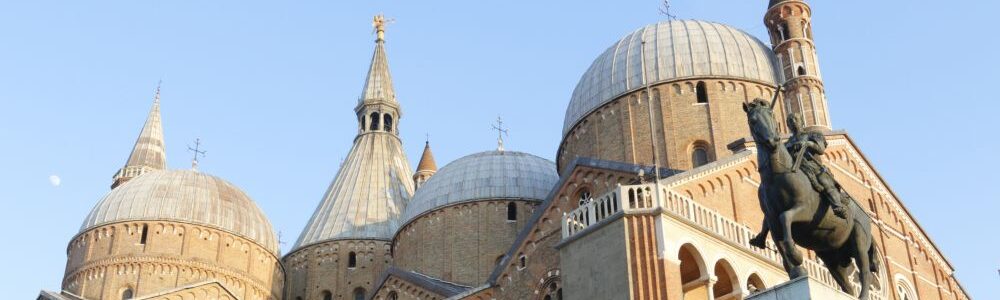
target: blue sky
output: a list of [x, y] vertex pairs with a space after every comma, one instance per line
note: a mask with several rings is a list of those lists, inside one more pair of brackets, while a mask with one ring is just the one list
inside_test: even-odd
[[[207, 152], [199, 169], [223, 177], [248, 191], [282, 234], [286, 251], [298, 236], [350, 146], [356, 128], [352, 109], [361, 90], [372, 49], [371, 15], [382, 12], [397, 20], [387, 31], [387, 48], [398, 96], [404, 111], [400, 124], [406, 152], [415, 166], [427, 133], [440, 166], [464, 155], [496, 147], [490, 123], [501, 114], [511, 130], [506, 147], [553, 159], [560, 139], [564, 110], [577, 80], [597, 55], [630, 30], [662, 19], [655, 1], [354, 1], [134, 1], [0, 1], [0, 170], [0, 225], [6, 229], [0, 289], [11, 298], [33, 298], [40, 288], [58, 290], [65, 265], [66, 245], [92, 206], [107, 192], [113, 173], [123, 164], [148, 111], [156, 81], [163, 79], [162, 110], [170, 168], [189, 168], [188, 144], [200, 137]], [[997, 159], [998, 68], [995, 12], [1000, 11], [1000, 1], [853, 1], [813, 2], [814, 29], [834, 127], [847, 130], [957, 269], [957, 275], [973, 297], [983, 299], [1000, 295], [998, 221]], [[713, 20], [739, 27], [767, 41], [762, 19], [767, 0], [675, 0], [674, 11], [680, 18]], [[49, 182], [52, 174], [62, 179], [58, 187]]]

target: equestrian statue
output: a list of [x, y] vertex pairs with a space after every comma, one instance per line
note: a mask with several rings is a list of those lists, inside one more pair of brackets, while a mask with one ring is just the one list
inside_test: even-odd
[[[792, 280], [807, 275], [803, 266], [803, 255], [796, 245], [813, 251], [824, 263], [834, 279], [843, 291], [864, 300], [868, 299], [871, 280], [878, 271], [878, 251], [871, 234], [871, 219], [867, 214], [835, 180], [819, 158], [825, 150], [826, 142], [823, 133], [803, 128], [801, 116], [792, 113], [788, 118], [788, 125], [792, 135], [786, 142], [782, 142], [773, 113], [779, 90], [770, 104], [760, 98], [743, 105], [753, 138], [756, 144], [761, 182], [759, 193], [760, 205], [765, 217], [761, 232], [750, 241], [752, 246], [765, 248], [765, 240], [769, 232], [782, 258], [784, 267]], [[861, 291], [857, 294], [850, 280], [853, 262], [858, 266]]]

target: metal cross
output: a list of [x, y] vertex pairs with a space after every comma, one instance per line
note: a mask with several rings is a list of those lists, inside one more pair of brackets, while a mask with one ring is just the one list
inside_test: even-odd
[[496, 124], [492, 124], [492, 129], [497, 131], [498, 133], [498, 151], [502, 152], [504, 151], [503, 142], [503, 137], [504, 135], [508, 135], [508, 129], [503, 128], [503, 124], [502, 120], [500, 116], [498, 116]]
[[157, 86], [155, 91], [154, 102], [158, 103], [160, 100], [160, 95], [162, 80], [161, 78], [158, 82]]
[[667, 16], [668, 20], [672, 20], [670, 21], [676, 20], [676, 16], [671, 13], [671, 5], [669, 0], [665, 0], [662, 2], [662, 6], [659, 10], [660, 14]]
[[194, 147], [188, 146], [188, 150], [193, 152], [192, 167], [192, 169], [197, 169], [198, 163], [198, 157], [200, 154], [203, 158], [205, 155], [206, 151], [202, 150], [200, 150], [200, 138], [196, 138]]

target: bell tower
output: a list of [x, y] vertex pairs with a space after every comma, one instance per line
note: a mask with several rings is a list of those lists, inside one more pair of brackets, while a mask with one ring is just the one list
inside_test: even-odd
[[781, 78], [783, 87], [785, 111], [801, 114], [806, 127], [817, 127], [824, 130], [831, 130], [831, 123], [827, 107], [827, 101], [813, 38], [811, 22], [811, 7], [803, 0], [770, 0], [764, 21], [768, 29], [771, 40], [773, 50], [781, 67]]

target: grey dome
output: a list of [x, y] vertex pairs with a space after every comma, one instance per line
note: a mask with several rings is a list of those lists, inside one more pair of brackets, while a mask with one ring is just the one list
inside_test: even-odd
[[173, 170], [169, 171], [154, 171], [137, 177], [110, 191], [92, 210], [84, 221], [80, 229], [81, 233], [98, 226], [125, 221], [173, 221], [189, 223], [215, 228], [249, 239], [277, 255], [279, 250], [277, 239], [272, 226], [264, 214], [243, 191], [221, 178], [189, 170]]
[[424, 213], [448, 205], [479, 200], [498, 199], [516, 199], [542, 201], [551, 190], [558, 180], [555, 163], [537, 156], [525, 153], [512, 151], [488, 151], [462, 157], [444, 166], [421, 187], [415, 193], [405, 210], [403, 216], [404, 224]]
[[[647, 78], [653, 83], [702, 77], [735, 78], [777, 85], [779, 68], [773, 52], [762, 42], [744, 31], [719, 23], [691, 20], [662, 22], [645, 26], [627, 35], [598, 56], [581, 78], [573, 93], [565, 116], [563, 135], [567, 134], [577, 122], [594, 110], [624, 94], [644, 87]], [[642, 71], [641, 53], [645, 52], [645, 77]], [[643, 40], [647, 41], [644, 49], [640, 49]]]

